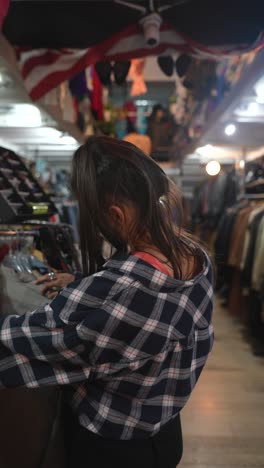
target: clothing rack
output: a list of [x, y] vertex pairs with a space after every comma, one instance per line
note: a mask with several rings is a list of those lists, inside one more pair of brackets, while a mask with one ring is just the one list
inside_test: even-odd
[[35, 220], [26, 220], [28, 221], [23, 221], [22, 225], [21, 223], [22, 229], [26, 226], [33, 225], [31, 226], [48, 227], [55, 228], [59, 227], [63, 227], [68, 228], [71, 230], [72, 230], [72, 226], [70, 224], [64, 223], [55, 223], [47, 221]]
[[53, 215], [57, 213], [57, 210], [50, 198], [44, 191], [37, 180], [21, 158], [13, 152], [7, 149], [0, 147], [0, 223], [6, 223], [38, 218], [44, 219], [48, 219]]
[[246, 199], [249, 200], [261, 200], [263, 199], [264, 201], [264, 193], [260, 193], [258, 194], [244, 194], [238, 195], [237, 199], [240, 200]]
[[39, 231], [35, 229], [36, 230], [30, 229], [32, 230], [24, 230], [20, 225], [19, 227], [13, 226], [8, 226], [6, 229], [2, 227], [0, 229], [0, 236], [6, 236], [10, 237], [15, 236], [20, 237], [35, 236], [39, 236]]
[[46, 262], [55, 270], [72, 273], [74, 271], [80, 271], [81, 269], [80, 255], [75, 243], [74, 242], [74, 235], [72, 226], [64, 223], [55, 224], [47, 221], [32, 220], [17, 224], [8, 224], [0, 225], [0, 237], [2, 232], [4, 238], [11, 238], [19, 242], [24, 238], [34, 237], [36, 249], [42, 252]]
[[264, 324], [262, 311], [264, 304], [263, 263], [264, 253], [264, 191], [257, 193], [248, 193], [238, 196], [239, 202], [234, 205], [232, 209], [225, 211], [219, 224], [214, 242], [215, 252], [215, 260], [217, 267], [217, 287], [223, 299], [223, 305], [227, 306], [230, 314], [241, 318], [241, 322], [247, 329], [247, 336], [251, 339], [253, 351], [256, 355], [264, 355]]
[[21, 230], [0, 230], [0, 236], [5, 237], [3, 236], [9, 237], [13, 237], [13, 236], [18, 238], [22, 237], [33, 236], [37, 236], [39, 235], [39, 231], [33, 230], [35, 231], [26, 231], [19, 229]]
[[72, 231], [73, 227], [69, 224], [63, 223], [55, 223], [47, 221], [37, 220], [26, 220], [28, 221], [24, 221], [20, 224], [0, 224], [0, 232], [12, 231], [18, 233], [23, 233], [34, 232], [38, 233], [38, 231], [33, 229], [30, 231], [25, 228], [28, 226], [32, 226], [37, 228], [48, 227], [54, 228], [54, 229], [59, 227], [63, 228], [67, 228]]

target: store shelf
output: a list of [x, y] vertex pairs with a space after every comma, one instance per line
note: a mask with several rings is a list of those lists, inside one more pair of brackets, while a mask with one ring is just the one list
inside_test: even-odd
[[20, 157], [15, 153], [0, 147], [0, 223], [15, 222], [19, 222], [24, 220], [37, 218], [47, 219], [58, 211], [55, 206], [47, 194], [45, 194], [38, 182], [33, 176]]

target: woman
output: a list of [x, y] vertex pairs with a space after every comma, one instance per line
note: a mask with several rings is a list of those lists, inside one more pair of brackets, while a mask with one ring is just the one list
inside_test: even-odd
[[177, 129], [173, 118], [168, 112], [163, 109], [161, 105], [157, 104], [153, 109], [152, 113], [149, 118], [148, 127], [147, 133], [151, 139], [152, 147], [152, 155], [155, 159], [162, 160], [168, 160], [168, 157], [173, 137]]
[[152, 146], [152, 153], [155, 154], [161, 151], [164, 151], [164, 147], [168, 147], [168, 130], [164, 124], [165, 112], [163, 108], [160, 104], [156, 104], [153, 108], [152, 112], [149, 118], [148, 124], [147, 133], [151, 140]]
[[[208, 256], [179, 229], [175, 232], [172, 221], [170, 184], [163, 171], [137, 148], [129, 143], [105, 137], [92, 137], [73, 155], [72, 186], [79, 204], [80, 236], [84, 277], [73, 282], [48, 305], [21, 317], [11, 316], [0, 321], [0, 382], [2, 387], [60, 385], [73, 412], [72, 432], [69, 445], [69, 466], [76, 468], [85, 467], [136, 468], [173, 468], [179, 463], [182, 453], [181, 427], [179, 413], [187, 401], [205, 363], [212, 346], [213, 334], [211, 322], [212, 308], [212, 270]], [[118, 251], [98, 272], [98, 260], [102, 235]]]

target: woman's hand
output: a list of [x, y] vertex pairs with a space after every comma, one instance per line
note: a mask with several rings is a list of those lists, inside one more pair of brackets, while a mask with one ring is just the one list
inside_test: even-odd
[[54, 298], [58, 295], [59, 291], [75, 280], [75, 276], [71, 274], [67, 273], [49, 273], [39, 278], [35, 283], [37, 285], [45, 284], [41, 290], [42, 295], [47, 297], [50, 300]]

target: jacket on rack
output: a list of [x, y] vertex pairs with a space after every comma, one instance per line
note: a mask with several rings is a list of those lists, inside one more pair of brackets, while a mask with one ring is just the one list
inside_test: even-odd
[[253, 207], [247, 206], [239, 211], [236, 218], [235, 223], [233, 227], [231, 241], [231, 247], [229, 253], [228, 264], [231, 266], [239, 269], [241, 261], [246, 232], [248, 224], [248, 220]]
[[263, 216], [259, 225], [258, 234], [257, 234], [255, 251], [253, 267], [252, 276], [252, 287], [255, 291], [264, 292], [264, 211]]
[[251, 234], [251, 227], [254, 220], [256, 216], [260, 213], [264, 211], [263, 205], [259, 207], [259, 206], [252, 210], [249, 216], [248, 221], [247, 229], [246, 231], [245, 238], [242, 255], [240, 266], [242, 272], [245, 268], [245, 264], [248, 252]]
[[263, 217], [264, 210], [259, 212], [258, 212], [250, 226], [250, 238], [245, 261], [243, 273], [242, 271], [242, 281], [244, 286], [250, 288], [252, 284], [252, 274], [254, 262], [255, 255], [255, 251], [257, 236], [260, 224]]
[[192, 208], [192, 216], [193, 222], [198, 222], [200, 221], [205, 222], [207, 227], [212, 230], [216, 228], [219, 222], [219, 219], [223, 213], [225, 208], [231, 206], [235, 203], [238, 185], [236, 177], [233, 171], [227, 172], [229, 173], [223, 172], [215, 177], [211, 177], [201, 184], [195, 190]]

